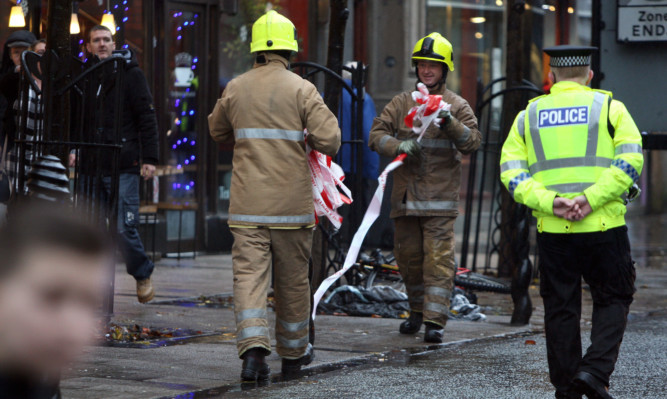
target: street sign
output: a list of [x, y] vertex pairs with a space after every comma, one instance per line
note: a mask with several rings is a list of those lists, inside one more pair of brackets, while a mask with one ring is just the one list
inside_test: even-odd
[[621, 42], [650, 42], [667, 41], [667, 0], [618, 0], [617, 14], [618, 18], [617, 36], [617, 40]]

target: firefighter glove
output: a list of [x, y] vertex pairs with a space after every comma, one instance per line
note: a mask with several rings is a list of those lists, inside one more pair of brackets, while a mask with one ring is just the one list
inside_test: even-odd
[[441, 119], [440, 128], [443, 129], [448, 125], [452, 118], [451, 113], [449, 110], [441, 110], [438, 115], [438, 119], [439, 117]]
[[409, 157], [414, 158], [421, 158], [422, 154], [422, 147], [415, 139], [408, 140], [402, 141], [399, 145], [397, 149], [397, 153], [399, 154], [406, 153]]

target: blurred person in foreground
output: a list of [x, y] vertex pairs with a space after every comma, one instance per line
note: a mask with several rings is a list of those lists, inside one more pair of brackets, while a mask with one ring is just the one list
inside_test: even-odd
[[25, 399], [60, 398], [59, 387], [60, 373], [76, 359], [86, 345], [91, 343], [98, 318], [96, 314], [100, 304], [104, 285], [105, 268], [112, 262], [112, 253], [106, 237], [97, 229], [81, 221], [81, 216], [50, 203], [48, 209], [44, 206], [18, 209], [12, 214], [8, 223], [0, 229], [0, 320], [0, 399]]

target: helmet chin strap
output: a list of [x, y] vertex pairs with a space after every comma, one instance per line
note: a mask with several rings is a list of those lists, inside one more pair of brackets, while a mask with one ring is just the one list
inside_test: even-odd
[[446, 66], [447, 65], [443, 65], [443, 74], [441, 79], [437, 82], [431, 85], [427, 85], [423, 82], [421, 80], [419, 77], [418, 69], [415, 65], [415, 73], [417, 77], [417, 83], [423, 83], [424, 83], [427, 88], [428, 88], [430, 92], [431, 90], [436, 89], [438, 90], [442, 88], [442, 87], [446, 82], [448, 70]]

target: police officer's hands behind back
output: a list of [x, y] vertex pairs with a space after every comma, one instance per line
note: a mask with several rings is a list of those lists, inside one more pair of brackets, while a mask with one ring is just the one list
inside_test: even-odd
[[572, 221], [571, 217], [575, 216], [578, 211], [579, 211], [578, 206], [574, 201], [574, 200], [556, 196], [554, 199], [553, 206], [553, 212], [555, 216], [561, 217]]
[[581, 220], [584, 218], [593, 211], [592, 208], [585, 195], [582, 195], [578, 196], [573, 199], [578, 206], [580, 211], [577, 216], [576, 220]]
[[580, 221], [593, 211], [584, 194], [573, 199], [569, 199], [561, 197], [555, 197], [553, 204], [553, 211], [554, 215], [572, 221]]

